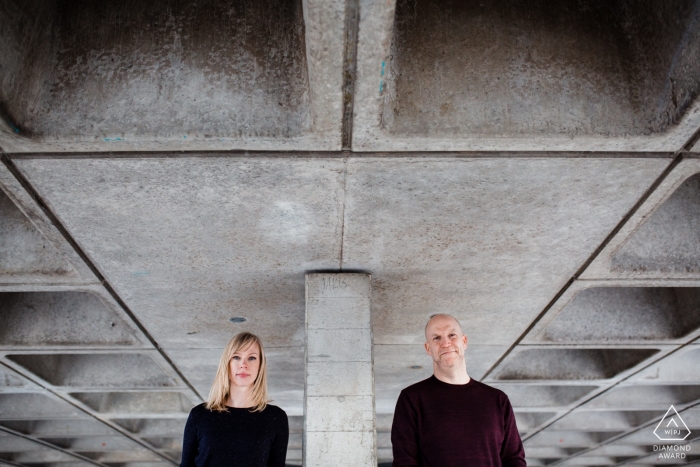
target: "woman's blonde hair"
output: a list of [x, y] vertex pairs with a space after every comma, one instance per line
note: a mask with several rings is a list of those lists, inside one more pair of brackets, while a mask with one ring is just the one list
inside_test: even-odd
[[211, 388], [206, 405], [208, 410], [223, 412], [227, 410], [227, 404], [230, 394], [229, 363], [236, 352], [246, 348], [253, 344], [257, 344], [259, 348], [260, 353], [259, 357], [260, 361], [258, 374], [252, 386], [250, 398], [253, 404], [251, 411], [256, 412], [264, 410], [270, 401], [268, 397], [266, 375], [267, 371], [265, 354], [261, 340], [256, 335], [247, 332], [243, 332], [234, 336], [229, 342], [222, 354], [214, 381]]

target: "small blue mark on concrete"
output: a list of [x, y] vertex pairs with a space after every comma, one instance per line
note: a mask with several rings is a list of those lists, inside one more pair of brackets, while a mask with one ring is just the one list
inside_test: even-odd
[[[385, 63], [386, 62], [382, 61], [381, 70], [381, 77], [383, 78], [385, 74]], [[381, 94], [382, 94], [384, 87], [384, 83], [383, 79], [380, 79], [379, 92]]]
[[186, 139], [187, 138], [186, 134], [184, 137], [183, 135], [183, 139]]
[[16, 126], [13, 123], [9, 118], [5, 118], [5, 119], [7, 123], [15, 133], [20, 133], [20, 129]]
[[132, 272], [132, 276], [136, 277], [148, 275], [150, 274], [150, 271], [138, 271], [133, 273]]
[[103, 140], [107, 142], [117, 141], [121, 141], [124, 140], [120, 137], [116, 137], [112, 138], [103, 138]]

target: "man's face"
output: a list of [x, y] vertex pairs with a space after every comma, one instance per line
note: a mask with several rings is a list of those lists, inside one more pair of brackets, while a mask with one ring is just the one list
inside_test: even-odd
[[426, 329], [426, 339], [425, 348], [427, 353], [432, 357], [434, 364], [442, 368], [450, 368], [457, 364], [464, 365], [464, 353], [467, 347], [467, 336], [463, 335], [458, 323], [452, 317], [439, 315], [432, 318], [429, 322]]

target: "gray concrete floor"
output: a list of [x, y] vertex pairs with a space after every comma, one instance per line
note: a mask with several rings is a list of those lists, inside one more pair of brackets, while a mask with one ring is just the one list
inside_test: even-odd
[[[505, 391], [513, 404], [530, 466], [686, 465], [700, 462], [700, 162], [700, 1], [530, 2], [376, 1], [231, 2], [108, 1], [103, 3], [0, 0], [0, 465], [144, 467], [178, 464], [186, 413], [207, 395], [222, 347], [234, 333], [245, 330], [259, 334], [268, 348], [271, 396], [290, 415], [289, 465], [301, 465], [304, 380], [304, 276], [313, 270], [372, 273], [371, 322], [373, 338], [377, 443], [379, 464], [391, 462], [390, 425], [399, 390], [431, 374], [430, 361], [422, 349], [422, 329], [429, 314], [442, 311], [459, 317], [469, 338], [468, 374]], [[686, 459], [659, 460], [653, 446], [679, 443], [658, 440], [653, 431], [672, 404], [691, 430]]]

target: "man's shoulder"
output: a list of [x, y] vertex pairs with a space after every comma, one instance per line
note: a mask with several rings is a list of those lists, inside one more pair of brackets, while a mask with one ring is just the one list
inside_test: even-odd
[[[445, 383], [438, 382], [434, 375], [426, 379], [413, 384], [403, 389], [400, 394], [404, 397], [413, 397], [428, 393], [433, 393], [444, 387]], [[508, 397], [502, 390], [481, 382], [472, 378], [469, 383], [463, 385], [463, 390], [473, 392], [479, 393], [481, 397], [487, 397], [500, 400], [508, 399]]]
[[422, 393], [429, 389], [433, 384], [434, 375], [428, 378], [413, 384], [403, 389], [401, 393], [406, 396], [409, 396]]
[[495, 398], [502, 399], [507, 399], [508, 397], [505, 392], [499, 389], [479, 381], [472, 379], [474, 385], [474, 389], [475, 389], [482, 393], [487, 394]]

